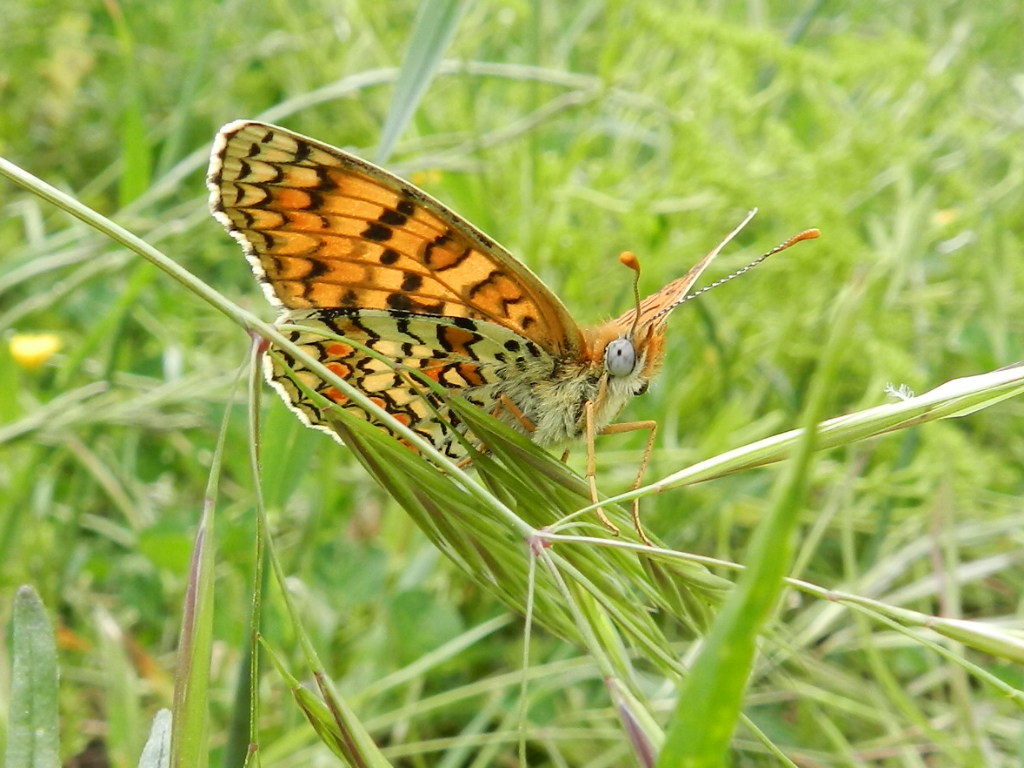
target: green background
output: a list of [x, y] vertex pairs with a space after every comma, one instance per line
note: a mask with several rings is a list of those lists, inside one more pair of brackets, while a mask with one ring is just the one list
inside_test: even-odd
[[[671, 321], [663, 376], [622, 418], [658, 420], [660, 430], [649, 479], [797, 425], [808, 384], [842, 300], [856, 315], [826, 406], [829, 417], [890, 401], [887, 384], [919, 391], [1024, 359], [1024, 141], [1023, 8], [1020, 3], [609, 3], [478, 3], [468, 6], [437, 76], [387, 162], [522, 257], [585, 325], [618, 315], [631, 305], [630, 275], [615, 259], [622, 249], [639, 254], [645, 294], [680, 275], [755, 206], [761, 211], [706, 278], [727, 274], [800, 229], [819, 226], [823, 235], [681, 309]], [[65, 757], [103, 734], [118, 765], [133, 764], [153, 712], [169, 704], [188, 559], [219, 423], [249, 343], [245, 332], [151, 266], [5, 181], [0, 202], [0, 620], [20, 583], [36, 586], [60, 628]], [[123, 224], [243, 307], [273, 317], [237, 246], [207, 213], [203, 177], [211, 140], [221, 124], [239, 117], [267, 119], [374, 159], [416, 12], [415, 2], [172, 3], [11, 3], [0, 62], [0, 154]], [[265, 498], [297, 602], [325, 663], [391, 758], [402, 764], [498, 764], [514, 750], [523, 625], [514, 615], [487, 639], [383, 691], [370, 687], [505, 609], [443, 558], [340, 446], [305, 429], [268, 393], [264, 438]], [[993, 620], [1019, 629], [1024, 476], [1021, 403], [1011, 400], [991, 410], [827, 452], [815, 467], [796, 572], [806, 579], [933, 615]], [[807, 597], [785, 602], [764, 646], [743, 710], [794, 760], [807, 765], [1018, 765], [1024, 752], [1018, 709], [934, 651], [888, 629]], [[530, 656], [547, 681], [530, 699], [531, 765], [622, 765], [632, 758], [600, 680], [574, 647], [540, 632]], [[221, 744], [245, 635], [255, 533], [244, 404], [235, 401], [220, 489], [211, 732], [215, 751]], [[643, 500], [647, 528], [678, 549], [742, 562], [751, 527], [763, 516], [778, 469], [766, 468]], [[264, 761], [276, 765], [332, 765], [273, 673], [265, 678]], [[629, 487], [643, 439], [618, 435], [598, 443], [599, 483], [608, 493]], [[14, 333], [57, 333], [63, 350], [38, 371], [23, 370], [6, 349]], [[953, 651], [1020, 688], [1020, 667], [949, 645]], [[735, 765], [776, 765], [741, 728], [733, 741]], [[272, 605], [265, 632], [286, 656], [295, 638]]]

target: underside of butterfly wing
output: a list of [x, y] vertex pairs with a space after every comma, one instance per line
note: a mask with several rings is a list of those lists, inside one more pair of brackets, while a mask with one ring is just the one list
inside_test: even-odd
[[[459, 432], [472, 445], [478, 444], [447, 406], [448, 397], [460, 396], [495, 415], [517, 430], [530, 434], [527, 424], [500, 403], [502, 393], [512, 402], [523, 400], [522, 395], [550, 378], [558, 363], [531, 341], [493, 324], [458, 318], [437, 318], [390, 311], [365, 310], [349, 311], [292, 311], [288, 320], [299, 328], [283, 328], [291, 341], [390, 414], [391, 418], [418, 433], [448, 457], [461, 459], [467, 451], [455, 433]], [[391, 420], [380, 420], [288, 352], [274, 347], [266, 360], [266, 376], [304, 423], [337, 437], [332, 425], [331, 410], [339, 407], [399, 437]], [[430, 382], [440, 385], [442, 392], [435, 391]], [[312, 398], [304, 389], [318, 394]]]

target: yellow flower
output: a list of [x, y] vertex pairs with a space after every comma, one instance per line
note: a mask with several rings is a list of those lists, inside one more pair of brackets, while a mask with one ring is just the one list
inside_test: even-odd
[[29, 370], [38, 368], [50, 359], [61, 348], [61, 342], [57, 335], [49, 333], [39, 334], [16, 334], [10, 339], [9, 346], [10, 353], [15, 362], [23, 368]]
[[438, 170], [434, 169], [428, 169], [414, 172], [410, 175], [410, 179], [416, 186], [428, 186], [439, 183], [442, 177], [442, 173]]

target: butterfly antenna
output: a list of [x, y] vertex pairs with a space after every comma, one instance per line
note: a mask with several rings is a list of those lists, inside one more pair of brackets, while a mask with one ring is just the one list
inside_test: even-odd
[[640, 265], [637, 257], [632, 252], [626, 251], [619, 255], [619, 262], [634, 272], [633, 287], [635, 306], [635, 310], [634, 319], [628, 337], [633, 338], [639, 322], [641, 301], [639, 291]]
[[773, 255], [785, 250], [802, 241], [816, 239], [820, 236], [820, 230], [812, 228], [793, 236], [745, 266], [726, 276], [686, 296], [680, 303], [685, 303], [749, 271]]

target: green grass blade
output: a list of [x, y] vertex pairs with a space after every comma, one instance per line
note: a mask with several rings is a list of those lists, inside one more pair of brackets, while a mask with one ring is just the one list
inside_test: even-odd
[[263, 564], [265, 558], [278, 583], [296, 637], [320, 690], [319, 698], [296, 678], [265, 642], [252, 652], [249, 683], [252, 692], [250, 741], [257, 743], [258, 734], [256, 717], [259, 702], [254, 693], [258, 690], [260, 647], [265, 650], [269, 659], [291, 688], [296, 703], [323, 743], [348, 765], [371, 768], [390, 768], [391, 763], [385, 758], [356, 712], [330, 682], [307, 631], [290, 597], [286, 573], [277, 557], [269, 531], [261, 489], [260, 394], [261, 370], [259, 360], [261, 345], [254, 339], [250, 369], [250, 455], [257, 492], [258, 543], [256, 561], [258, 565], [254, 579], [253, 613], [251, 619], [252, 636], [257, 637], [263, 602]]
[[212, 641], [213, 595], [213, 540], [209, 536], [208, 509], [201, 519], [196, 536], [178, 652], [179, 658], [173, 710], [172, 766], [205, 766], [207, 761], [208, 694], [210, 653]]
[[391, 768], [391, 764], [384, 756], [355, 710], [335, 688], [329, 679], [306, 630], [287, 592], [286, 575], [275, 556], [272, 542], [267, 538], [266, 551], [273, 571], [282, 589], [282, 595], [297, 639], [304, 652], [320, 692], [319, 698], [297, 679], [266, 643], [260, 646], [276, 669], [289, 686], [297, 704], [325, 745], [348, 765], [369, 768]]
[[59, 765], [58, 697], [58, 672], [55, 637], [48, 615], [36, 592], [31, 587], [23, 586], [18, 589], [14, 599], [11, 642], [12, 658], [11, 673], [10, 714], [5, 761], [6, 766], [24, 768], [54, 768]]
[[252, 744], [259, 744], [259, 729], [258, 724], [259, 700], [260, 659], [257, 641], [262, 621], [263, 599], [267, 579], [266, 570], [265, 541], [268, 528], [266, 520], [262, 476], [260, 469], [260, 416], [262, 376], [258, 365], [260, 342], [252, 337], [249, 351], [248, 380], [249, 455], [254, 489], [256, 527], [250, 600], [249, 604], [248, 627], [238, 665], [230, 719], [225, 740], [223, 764], [226, 768], [240, 768], [255, 760]]
[[140, 757], [138, 768], [169, 768], [170, 764], [172, 720], [171, 711], [162, 708], [156, 714], [148, 737]]
[[133, 65], [138, 56], [133, 32], [124, 15], [121, 6], [113, 3], [107, 6], [113, 21], [120, 52], [124, 65], [121, 70], [123, 79], [122, 83], [124, 106], [120, 116], [121, 140], [121, 172], [119, 176], [119, 195], [121, 206], [126, 205], [140, 196], [148, 189], [152, 181], [152, 165], [148, 135], [145, 124], [145, 113], [144, 92], [137, 66]]
[[212, 459], [206, 492], [206, 502], [196, 531], [178, 650], [178, 663], [172, 717], [171, 766], [201, 768], [207, 764], [209, 717], [208, 706], [210, 669], [213, 635], [215, 540], [216, 507], [231, 408], [226, 408]]
[[430, 83], [436, 75], [443, 56], [453, 38], [460, 18], [466, 5], [465, 0], [423, 0], [418, 4], [410, 39], [398, 77], [391, 103], [382, 129], [380, 142], [376, 155], [376, 163], [383, 163], [388, 159], [395, 144], [414, 114]]
[[677, 704], [657, 765], [663, 768], [711, 768], [728, 765], [727, 750], [744, 702], [743, 696], [754, 661], [758, 639], [773, 611], [784, 586], [784, 578], [791, 564], [796, 528], [809, 487], [808, 479], [817, 444], [817, 425], [824, 410], [828, 393], [837, 374], [836, 365], [843, 344], [848, 337], [853, 308], [849, 298], [840, 304], [842, 311], [812, 384], [803, 420], [805, 426], [796, 454], [780, 479], [776, 500], [768, 517], [757, 527], [750, 547], [749, 564], [733, 592], [726, 601], [680, 689]]
[[[1007, 399], [1024, 395], [1024, 366], [1015, 365], [986, 373], [952, 380], [920, 395], [898, 402], [878, 406], [824, 421], [816, 426], [818, 450], [843, 446], [936, 420], [961, 417], [998, 404]], [[756, 441], [694, 464], [636, 490], [613, 496], [608, 500], [613, 503], [623, 503], [635, 497], [705, 481], [777, 462], [790, 457], [805, 435], [804, 429], [796, 429]]]

